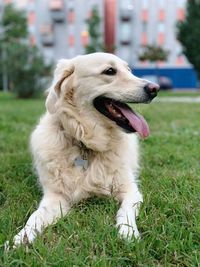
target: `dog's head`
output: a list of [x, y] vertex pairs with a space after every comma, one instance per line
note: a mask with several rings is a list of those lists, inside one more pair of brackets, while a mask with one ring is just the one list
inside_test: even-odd
[[70, 112], [73, 110], [77, 117], [87, 116], [95, 120], [101, 118], [105, 125], [105, 127], [111, 126], [116, 127], [116, 125], [128, 132], [138, 132], [143, 138], [148, 136], [149, 132], [148, 126], [144, 118], [132, 110], [126, 103], [148, 103], [156, 96], [159, 89], [159, 86], [137, 77], [132, 74], [131, 71], [126, 62], [114, 55], [105, 53], [95, 53], [87, 55], [78, 56], [70, 60], [60, 60], [55, 71], [54, 80], [49, 92], [46, 102], [47, 110], [51, 113], [58, 112], [60, 108], [64, 108]]

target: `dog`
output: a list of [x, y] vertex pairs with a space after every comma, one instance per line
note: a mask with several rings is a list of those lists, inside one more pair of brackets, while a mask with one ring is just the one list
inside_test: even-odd
[[32, 243], [38, 234], [47, 226], [54, 223], [62, 216], [66, 215], [74, 204], [93, 196], [113, 196], [121, 205], [116, 216], [116, 225], [121, 237], [131, 239], [133, 235], [137, 240], [140, 236], [136, 223], [140, 204], [144, 200], [137, 184], [139, 172], [138, 137], [145, 138], [149, 136], [149, 128], [145, 119], [130, 108], [126, 103], [149, 103], [156, 96], [159, 89], [158, 85], [139, 78], [133, 75], [126, 62], [112, 54], [98, 52], [86, 55], [81, 55], [69, 60], [63, 59], [59, 61], [55, 70], [53, 81], [46, 100], [46, 112], [31, 135], [31, 148], [35, 165], [43, 191], [43, 197], [38, 208], [30, 217], [25, 226], [14, 238], [14, 246], [26, 243]]

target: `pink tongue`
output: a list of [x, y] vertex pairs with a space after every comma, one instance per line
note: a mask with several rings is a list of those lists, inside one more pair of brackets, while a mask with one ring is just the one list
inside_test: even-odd
[[140, 115], [135, 113], [131, 110], [121, 107], [118, 106], [118, 107], [122, 113], [128, 120], [131, 125], [139, 134], [142, 138], [144, 138], [148, 137], [149, 133], [149, 127], [145, 119]]

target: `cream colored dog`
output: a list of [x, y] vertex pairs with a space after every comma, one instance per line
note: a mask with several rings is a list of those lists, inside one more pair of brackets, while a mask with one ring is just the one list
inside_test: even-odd
[[14, 238], [14, 245], [33, 241], [38, 233], [48, 225], [56, 222], [56, 220], [67, 213], [73, 204], [95, 195], [114, 196], [121, 204], [116, 219], [121, 237], [130, 238], [134, 235], [137, 239], [139, 235], [136, 223], [136, 218], [139, 206], [142, 201], [142, 196], [138, 189], [137, 183], [139, 167], [137, 133], [143, 138], [148, 137], [149, 131], [148, 126], [144, 118], [130, 109], [125, 102], [140, 103], [149, 103], [157, 94], [158, 86], [136, 77], [132, 74], [126, 62], [111, 54], [103, 53], [96, 53], [87, 55], [78, 56], [70, 60], [60, 60], [55, 71], [54, 79], [46, 100], [47, 111], [31, 135], [31, 146], [35, 165], [43, 191], [43, 197], [38, 209], [31, 215], [25, 226]]

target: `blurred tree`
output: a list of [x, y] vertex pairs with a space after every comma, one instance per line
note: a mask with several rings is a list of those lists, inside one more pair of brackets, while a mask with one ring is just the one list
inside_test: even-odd
[[167, 59], [169, 52], [165, 50], [161, 47], [154, 45], [148, 45], [144, 47], [144, 51], [143, 52], [139, 57], [140, 60], [142, 61], [149, 60], [151, 62], [165, 61]]
[[18, 41], [23, 38], [27, 38], [28, 34], [27, 26], [27, 22], [25, 14], [23, 11], [16, 9], [15, 9], [13, 5], [10, 4], [5, 6], [2, 20], [3, 32], [3, 40], [6, 41], [13, 41], [13, 39], [18, 40]]
[[190, 62], [194, 67], [196, 70], [198, 76], [200, 79], [200, 37], [199, 39], [200, 33], [200, 0], [189, 0], [191, 1], [187, 1], [187, 5], [186, 18], [185, 20], [178, 23], [178, 32], [177, 36], [183, 47], [183, 52]]
[[148, 60], [149, 61], [153, 63], [155, 63], [156, 75], [157, 76], [159, 76], [159, 66], [158, 62], [167, 60], [167, 59], [169, 52], [170, 51], [165, 50], [161, 47], [154, 45], [146, 45], [148, 46], [144, 46], [144, 50], [142, 54], [139, 55], [139, 60], [144, 61]]
[[37, 93], [41, 90], [42, 85], [44, 85], [42, 77], [46, 76], [50, 71], [50, 66], [45, 66], [43, 58], [36, 47], [30, 46], [27, 41], [28, 36], [27, 25], [27, 21], [25, 15], [22, 11], [16, 9], [13, 5], [10, 4], [5, 6], [1, 25], [2, 31], [0, 35], [0, 49], [1, 63], [0, 75], [2, 75], [3, 85], [4, 91], [9, 90], [15, 93], [17, 97], [26, 98], [31, 97]]
[[96, 6], [92, 9], [91, 18], [87, 19], [86, 22], [88, 26], [89, 35], [90, 39], [90, 44], [86, 46], [86, 53], [92, 53], [104, 50], [102, 42], [102, 37], [100, 31], [100, 27], [101, 19], [99, 15], [99, 12]]

